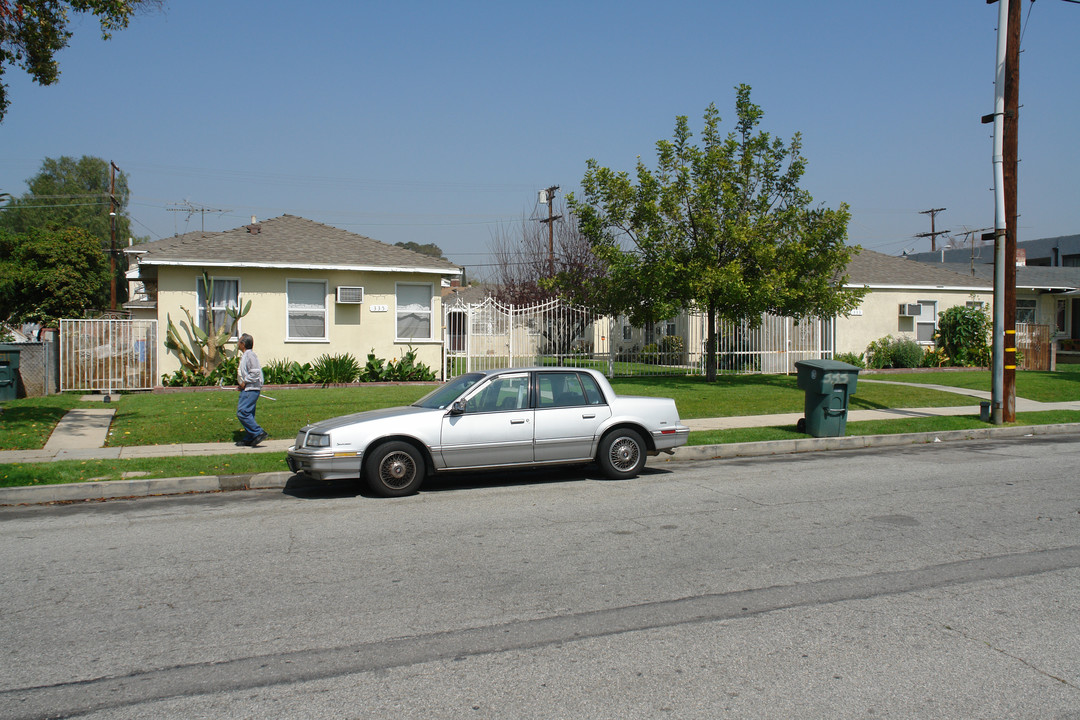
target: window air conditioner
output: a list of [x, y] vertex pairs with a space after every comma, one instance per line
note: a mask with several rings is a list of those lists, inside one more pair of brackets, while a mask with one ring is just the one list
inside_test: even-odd
[[364, 288], [353, 286], [338, 286], [336, 289], [336, 302], [340, 304], [362, 304], [364, 297]]
[[922, 305], [918, 303], [913, 304], [899, 304], [899, 317], [921, 317]]

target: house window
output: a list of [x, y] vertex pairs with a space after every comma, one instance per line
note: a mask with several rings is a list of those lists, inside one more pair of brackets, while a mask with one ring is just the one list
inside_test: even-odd
[[[212, 322], [215, 327], [228, 327], [231, 322], [227, 312], [231, 308], [235, 310], [239, 305], [239, 279], [212, 277], [211, 282], [211, 289], [210, 308], [212, 312]], [[206, 312], [207, 308], [206, 286], [201, 276], [196, 280], [197, 294], [197, 321], [200, 328], [205, 332], [212, 332], [207, 326]], [[239, 331], [239, 322], [231, 339], [236, 341]]]
[[632, 326], [628, 324], [624, 324], [622, 327], [622, 337], [623, 341], [628, 341], [632, 340], [633, 334], [633, 330]]
[[937, 326], [937, 301], [918, 301], [922, 307], [920, 315], [916, 319], [916, 340], [921, 344], [933, 344]]
[[1057, 333], [1066, 333], [1066, 303], [1064, 299], [1057, 299], [1056, 302], [1055, 329]]
[[1036, 309], [1037, 301], [1033, 299], [1016, 299], [1015, 321], [1017, 324], [1024, 323], [1036, 323]]
[[287, 306], [287, 340], [327, 340], [327, 283], [323, 281], [309, 281], [287, 280], [286, 284]]
[[426, 340], [432, 338], [432, 304], [433, 290], [430, 284], [415, 285], [411, 284], [398, 284], [396, 291], [397, 310], [396, 319], [396, 330], [397, 338], [403, 340]]

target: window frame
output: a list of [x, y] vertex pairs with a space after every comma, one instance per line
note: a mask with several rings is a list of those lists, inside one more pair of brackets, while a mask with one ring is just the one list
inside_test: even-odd
[[[329, 342], [329, 285], [328, 280], [305, 278], [286, 278], [285, 285], [285, 316], [286, 326], [285, 341], [294, 343], [298, 342], [325, 343]], [[293, 310], [289, 290], [291, 283], [321, 284], [323, 289], [323, 304], [322, 308], [323, 324], [323, 336], [292, 336], [291, 314]], [[309, 308], [303, 309], [310, 312]]]
[[[934, 300], [919, 300], [918, 303], [923, 307], [919, 317], [915, 318], [914, 327], [915, 340], [919, 345], [932, 346], [935, 344], [934, 337], [938, 328], [938, 301]], [[921, 326], [931, 326], [930, 338], [926, 340], [920, 338], [919, 330]], [[926, 313], [928, 307], [931, 313], [931, 319], [927, 321], [922, 320]]]
[[[435, 339], [435, 299], [434, 284], [429, 282], [403, 282], [395, 282], [395, 341], [400, 343], [419, 342], [429, 342]], [[418, 312], [427, 314], [429, 331], [427, 336], [402, 336], [400, 332], [401, 314], [401, 302], [400, 291], [402, 287], [423, 287], [428, 289], [428, 301], [427, 309]]]
[[[204, 332], [210, 333], [210, 329], [203, 325], [205, 316], [205, 306], [202, 301], [204, 288], [201, 272], [196, 279], [196, 324]], [[219, 281], [232, 282], [236, 283], [235, 308], [239, 309], [241, 300], [241, 279], [237, 276], [217, 276], [209, 275], [211, 282], [216, 285]], [[227, 342], [237, 342], [242, 333], [241, 324], [243, 319], [238, 319], [234, 334], [229, 338]], [[228, 310], [228, 300], [225, 306], [218, 308], [211, 305], [211, 310], [215, 312]]]
[[[1015, 324], [1036, 324], [1038, 321], [1038, 300], [1029, 298], [1015, 298], [1015, 315], [1014, 313]], [[1021, 303], [1024, 303], [1023, 310], [1030, 311], [1030, 320], [1020, 320], [1021, 308]]]

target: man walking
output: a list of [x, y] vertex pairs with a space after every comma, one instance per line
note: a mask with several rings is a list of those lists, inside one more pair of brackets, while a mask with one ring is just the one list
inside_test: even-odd
[[245, 431], [245, 437], [236, 445], [256, 447], [269, 436], [255, 421], [256, 406], [264, 380], [263, 373], [258, 359], [253, 350], [253, 337], [245, 333], [239, 338], [238, 349], [242, 354], [238, 369], [238, 381], [239, 397], [236, 414]]

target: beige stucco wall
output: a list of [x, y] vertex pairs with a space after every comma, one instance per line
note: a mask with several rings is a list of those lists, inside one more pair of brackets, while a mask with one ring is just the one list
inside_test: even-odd
[[973, 292], [969, 290], [923, 289], [883, 289], [875, 288], [865, 296], [861, 305], [852, 315], [837, 318], [835, 334], [837, 353], [864, 353], [869, 344], [888, 335], [898, 338], [917, 339], [914, 319], [899, 317], [899, 303], [911, 304], [923, 301], [936, 301], [938, 314], [956, 305], [962, 306], [972, 300], [984, 302], [992, 313], [993, 292]]
[[[412, 346], [418, 359], [441, 377], [442, 341], [441, 276], [432, 274], [310, 270], [205, 268], [214, 277], [238, 279], [241, 306], [251, 300], [251, 311], [241, 320], [238, 332], [252, 334], [256, 352], [264, 366], [271, 360], [286, 359], [301, 363], [312, 362], [323, 354], [336, 355], [351, 353], [363, 365], [370, 351], [383, 360], [400, 359]], [[196, 290], [203, 267], [159, 267], [158, 272], [157, 316], [160, 326], [159, 338], [162, 344], [159, 366], [159, 374], [170, 374], [181, 367], [177, 357], [163, 348], [167, 317], [176, 325], [188, 322], [181, 305], [194, 314], [197, 306]], [[287, 311], [286, 284], [288, 280], [326, 281], [327, 335], [325, 339], [291, 339], [287, 337]], [[431, 293], [431, 337], [427, 339], [396, 340], [396, 290], [399, 283], [429, 285]], [[362, 304], [340, 304], [336, 302], [335, 289], [339, 285], [364, 287], [364, 298]]]

